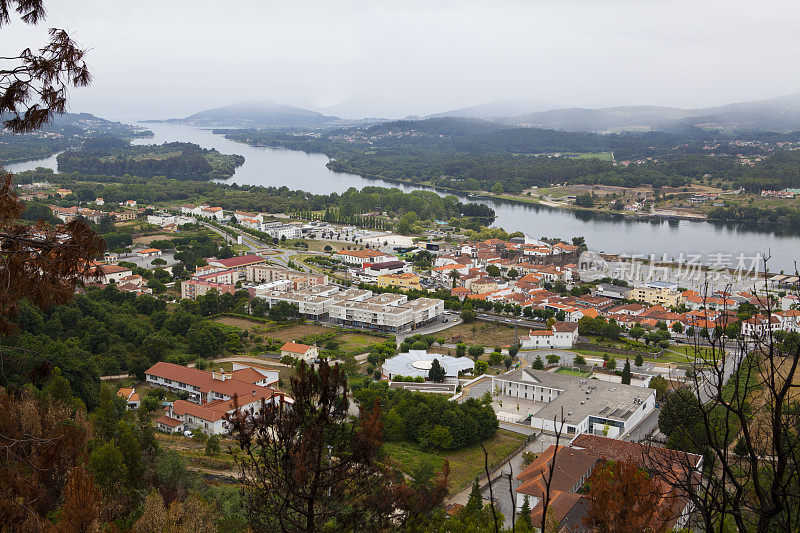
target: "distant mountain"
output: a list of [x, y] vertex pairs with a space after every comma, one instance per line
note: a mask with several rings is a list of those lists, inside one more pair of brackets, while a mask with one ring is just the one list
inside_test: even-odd
[[342, 123], [342, 119], [313, 111], [296, 107], [265, 102], [246, 102], [205, 110], [194, 114], [182, 119], [171, 119], [166, 122], [183, 122], [201, 126], [250, 127], [307, 127], [336, 125]]
[[574, 108], [535, 112], [511, 117], [497, 118], [497, 122], [508, 125], [533, 127], [572, 131], [588, 131], [653, 130], [674, 131], [692, 127], [728, 131], [762, 130], [773, 131], [791, 131], [800, 129], [800, 94], [770, 99], [737, 103], [715, 107], [692, 109], [650, 106], [629, 106], [594, 109]]
[[527, 100], [518, 100], [512, 100], [500, 101], [461, 108], [438, 113], [430, 115], [429, 118], [448, 117], [487, 119], [503, 117], [511, 117], [533, 112], [537, 112], [555, 108], [556, 106], [546, 103]]

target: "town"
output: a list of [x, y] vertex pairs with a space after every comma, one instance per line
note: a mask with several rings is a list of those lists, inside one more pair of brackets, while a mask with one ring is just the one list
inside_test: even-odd
[[[244, 297], [240, 312], [228, 322], [248, 331], [283, 331], [284, 339], [263, 350], [257, 344], [237, 357], [236, 350], [220, 364], [208, 359], [202, 366], [158, 362], [143, 371], [143, 380], [121, 379], [118, 394], [133, 411], [140, 408], [143, 396], [156, 394], [164, 401], [163, 413], [154, 412], [152, 421], [157, 431], [189, 440], [228, 437], [232, 428], [227, 420], [241, 409], [256, 415], [266, 404], [293, 404], [283, 375], [302, 361], [313, 366], [323, 361], [346, 363], [354, 374], [385, 383], [389, 389], [441, 396], [451, 402], [480, 401], [491, 407], [500, 430], [520, 444], [487, 473], [476, 471], [469, 475], [482, 478], [483, 498], [492, 498], [485, 488], [516, 469], [514, 510], [503, 509], [506, 516], [525, 512], [537, 519], [543, 512], [543, 479], [555, 454], [565, 445], [576, 468], [556, 474], [553, 482], [565, 492], [552, 502], [555, 521], [563, 527], [579, 527], [588, 503], [578, 488], [602, 462], [641, 456], [646, 446], [664, 446], [668, 438], [659, 428], [660, 407], [668, 392], [689, 382], [712, 350], [705, 340], [715, 336], [743, 339], [800, 333], [796, 276], [768, 274], [766, 287], [759, 291], [756, 278], [731, 271], [697, 272], [701, 277], [679, 279], [678, 266], [645, 265], [637, 278], [624, 262], [616, 263], [610, 277], [597, 278], [585, 263], [586, 242], [520, 237], [471, 241], [458, 234], [431, 231], [413, 238], [392, 232], [254, 212], [230, 211], [208, 205], [144, 206], [126, 200], [113, 211], [51, 207], [53, 214], [65, 223], [82, 216], [96, 223], [108, 216], [123, 224], [133, 221], [169, 237], [114, 252], [95, 264], [100, 279], [93, 286], [144, 295], [159, 294], [176, 302], [204, 302], [209, 298]], [[193, 270], [161, 287], [147, 282], [155, 270], [168, 271], [180, 263], [179, 235], [201, 228], [240, 253], [223, 258], [208, 256]], [[687, 498], [676, 496], [666, 504], [675, 513], [668, 523], [676, 529], [685, 526], [693, 509]], [[374, 337], [376, 343], [342, 353], [336, 342], [360, 331]], [[456, 486], [449, 500], [452, 510], [467, 504], [468, 484]], [[270, 320], [268, 329], [259, 324], [272, 308], [284, 310], [288, 319]], [[681, 458], [701, 472], [702, 457], [689, 453]], [[101, 199], [93, 200], [94, 208], [105, 208]], [[530, 449], [542, 453], [531, 462]], [[712, 357], [726, 358], [722, 350]]]

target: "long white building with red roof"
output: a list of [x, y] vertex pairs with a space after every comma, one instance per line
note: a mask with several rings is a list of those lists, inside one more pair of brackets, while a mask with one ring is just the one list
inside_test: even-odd
[[235, 412], [237, 401], [239, 409], [257, 412], [261, 407], [262, 402], [293, 402], [280, 391], [270, 387], [277, 384], [279, 372], [235, 363], [231, 372], [219, 371], [209, 372], [165, 362], [158, 362], [146, 371], [146, 381], [149, 385], [189, 394], [189, 400], [176, 400], [167, 407], [165, 415], [159, 418], [156, 423], [158, 429], [170, 433], [198, 429], [208, 434], [219, 434], [228, 432], [228, 426], [225, 420], [226, 415]]

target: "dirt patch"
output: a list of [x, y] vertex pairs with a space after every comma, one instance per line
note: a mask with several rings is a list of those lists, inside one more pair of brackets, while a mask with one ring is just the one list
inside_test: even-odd
[[133, 243], [144, 244], [149, 244], [156, 240], [169, 239], [174, 237], [166, 234], [153, 234], [155, 235], [150, 235], [137, 237], [133, 239]]
[[[491, 322], [476, 321], [472, 323], [456, 325], [436, 333], [436, 336], [445, 338], [448, 343], [460, 336], [459, 342], [463, 342], [471, 345], [478, 344], [485, 346], [502, 346], [512, 344], [516, 342], [515, 329], [507, 325]], [[527, 334], [524, 328], [518, 331], [519, 335]]]
[[226, 325], [236, 327], [244, 331], [248, 330], [254, 326], [263, 326], [264, 324], [258, 321], [246, 319], [247, 318], [232, 317], [224, 316], [215, 319], [216, 322]]
[[309, 335], [326, 333], [331, 331], [331, 329], [311, 324], [301, 324], [266, 333], [264, 335], [269, 337], [286, 341], [296, 340]]

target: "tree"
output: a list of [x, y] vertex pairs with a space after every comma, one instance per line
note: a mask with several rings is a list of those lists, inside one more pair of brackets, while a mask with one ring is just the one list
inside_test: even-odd
[[543, 370], [544, 368], [544, 363], [540, 355], [537, 354], [537, 356], [533, 363], [531, 364], [531, 368], [538, 370]]
[[100, 494], [95, 486], [91, 475], [87, 473], [83, 466], [76, 466], [70, 472], [63, 493], [63, 503], [60, 510], [60, 517], [54, 530], [60, 533], [93, 531], [98, 529], [98, 522], [101, 506]]
[[[63, 114], [66, 110], [68, 88], [86, 86], [91, 82], [91, 76], [83, 58], [85, 52], [78, 47], [64, 30], [50, 28], [50, 42], [35, 53], [28, 47], [17, 56], [8, 58], [0, 73], [0, 113], [8, 114], [4, 120], [5, 127], [16, 134], [37, 130], [57, 114]], [[44, 1], [40, 0], [1, 0], [0, 5], [0, 27], [9, 23], [12, 10], [17, 12], [24, 23], [34, 25], [45, 19]]]
[[656, 533], [664, 530], [671, 516], [662, 502], [662, 490], [656, 481], [634, 463], [626, 462], [609, 461], [596, 467], [589, 479], [589, 509], [583, 523], [594, 531], [611, 531]]
[[479, 488], [477, 477], [474, 482], [466, 505], [463, 510], [464, 513], [470, 515], [475, 515], [483, 509], [483, 499]]
[[438, 359], [434, 358], [429, 371], [428, 375], [428, 379], [433, 382], [440, 383], [444, 381], [446, 377], [446, 372], [443, 366], [439, 363]]
[[487, 274], [492, 277], [499, 277], [501, 273], [500, 268], [497, 266], [493, 264], [489, 264], [485, 269]]
[[474, 369], [474, 374], [477, 375], [481, 375], [485, 373], [488, 369], [488, 363], [485, 361], [481, 361], [479, 360], [475, 362]]
[[463, 357], [466, 355], [468, 347], [465, 343], [460, 342], [456, 344], [456, 357]]
[[637, 340], [643, 336], [644, 336], [645, 332], [644, 328], [639, 325], [638, 326], [638, 323], [632, 327], [629, 332], [629, 334], [633, 339]]
[[461, 312], [460, 316], [463, 322], [465, 323], [469, 323], [474, 322], [477, 316], [475, 312], [471, 309], [465, 309]]
[[493, 351], [489, 356], [489, 364], [493, 366], [496, 366], [502, 363], [502, 353], [498, 351]]
[[452, 287], [455, 288], [457, 280], [460, 278], [460, 272], [454, 269], [449, 272], [448, 277], [452, 278]]
[[577, 366], [584, 366], [588, 363], [586, 363], [586, 360], [583, 355], [577, 354], [573, 359], [573, 364]]
[[245, 515], [251, 528], [257, 531], [316, 531], [328, 526], [335, 530], [379, 530], [390, 526], [400, 527], [422, 503], [435, 505], [442, 501], [447, 483], [445, 470], [433, 489], [418, 500], [413, 489], [398, 475], [376, 461], [381, 445], [380, 407], [376, 404], [370, 411], [362, 408], [357, 421], [348, 415], [347, 383], [345, 374], [338, 365], [332, 367], [322, 361], [318, 370], [301, 363], [291, 381], [293, 404], [290, 410], [280, 397], [263, 405], [259, 415], [238, 410], [227, 418], [242, 453], [237, 458], [245, 503]]
[[125, 481], [125, 462], [121, 451], [114, 442], [110, 441], [94, 449], [90, 455], [88, 466], [91, 473], [102, 493], [108, 509], [113, 511], [116, 506], [114, 502], [118, 500]]
[[477, 361], [478, 357], [479, 357], [484, 354], [485, 350], [483, 346], [477, 345], [473, 345], [468, 348], [468, 353], [470, 357]]
[[666, 397], [668, 390], [668, 383], [666, 379], [659, 375], [660, 376], [653, 376], [649, 383], [649, 388], [656, 390], [656, 401], [662, 401]]
[[516, 357], [519, 352], [520, 348], [519, 344], [514, 344], [509, 347], [509, 354], [512, 358]]
[[625, 364], [622, 371], [621, 378], [621, 383], [623, 384], [630, 385], [632, 376], [631, 366], [630, 362], [628, 358], [626, 358]]
[[679, 334], [683, 332], [683, 325], [680, 321], [675, 321], [672, 325], [672, 331]]
[[640, 354], [635, 355], [635, 359], [634, 363], [636, 367], [642, 367], [644, 363], [644, 359], [642, 355]]
[[557, 365], [561, 359], [559, 355], [555, 354], [548, 354], [547, 356], [547, 360], [549, 365]]
[[532, 511], [528, 495], [525, 494], [523, 504], [520, 511], [520, 516], [522, 520], [525, 524], [529, 531], [533, 529], [532, 515]]
[[605, 367], [609, 370], [613, 371], [616, 367], [616, 359], [613, 357], [608, 357], [608, 358], [605, 362]]

